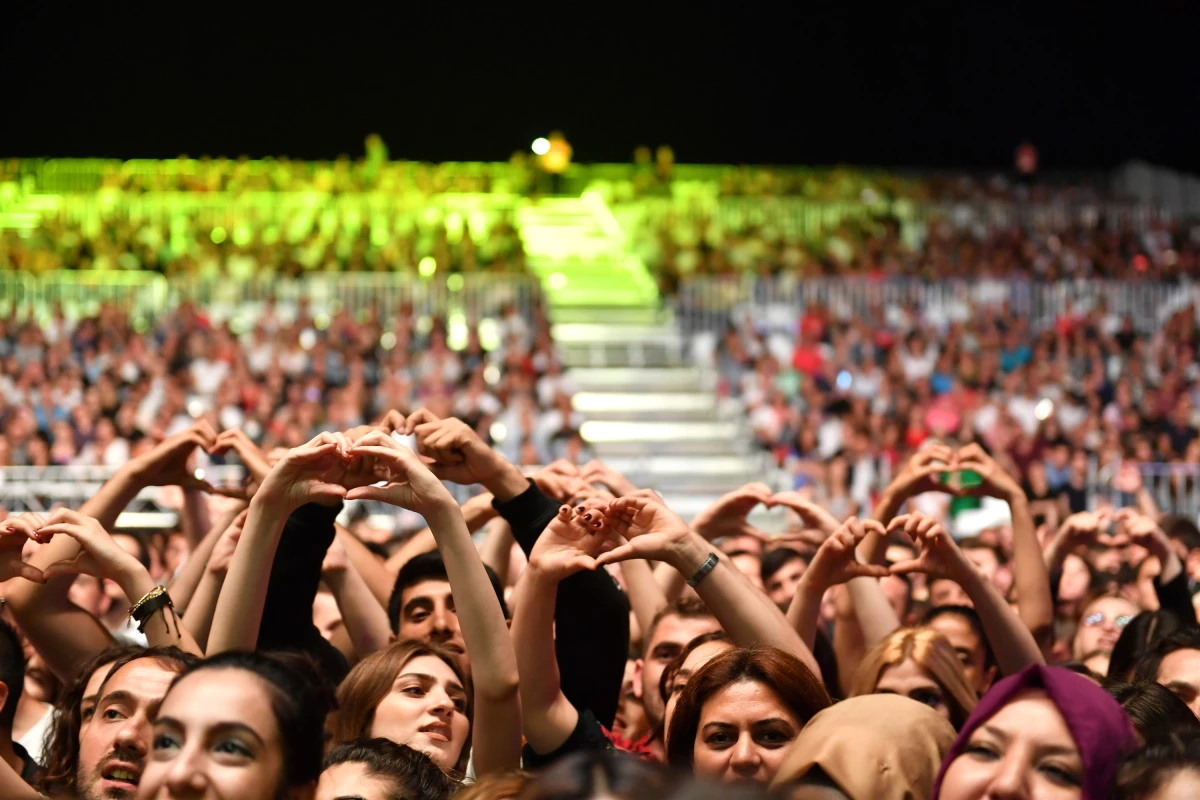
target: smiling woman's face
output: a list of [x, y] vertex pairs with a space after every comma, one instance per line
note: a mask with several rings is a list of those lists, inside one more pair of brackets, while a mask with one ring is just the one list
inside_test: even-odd
[[963, 751], [949, 766], [944, 777], [938, 800], [980, 800], [984, 798], [1019, 797], [1031, 800], [1079, 800], [1082, 796], [1083, 760], [1064, 719], [1042, 690], [1028, 690], [1018, 695], [972, 733]]
[[441, 659], [431, 655], [421, 655], [408, 661], [397, 676], [389, 693], [376, 708], [369, 733], [369, 737], [380, 737], [425, 753], [441, 768], [450, 769], [455, 766], [466, 743], [470, 725], [465, 713], [467, 704], [466, 691], [452, 669]]

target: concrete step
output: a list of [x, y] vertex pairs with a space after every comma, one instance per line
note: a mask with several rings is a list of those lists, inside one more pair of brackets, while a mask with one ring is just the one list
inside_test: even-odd
[[590, 345], [574, 344], [559, 348], [565, 365], [569, 368], [578, 367], [606, 366], [613, 367], [644, 367], [659, 368], [679, 366], [685, 363], [683, 355], [677, 348], [654, 344], [595, 343]]
[[715, 419], [717, 412], [717, 398], [707, 393], [697, 392], [578, 392], [573, 398], [574, 407], [591, 419], [599, 419], [599, 415], [622, 414], [629, 418], [648, 413], [708, 415]]
[[548, 315], [553, 324], [568, 324], [581, 323], [590, 324], [603, 323], [613, 325], [637, 325], [656, 326], [673, 324], [671, 311], [656, 305], [630, 306], [593, 306], [582, 307], [554, 307], [549, 310]]
[[591, 368], [575, 368], [570, 370], [570, 377], [580, 391], [674, 392], [701, 392], [710, 391], [706, 386], [700, 370], [691, 366], [656, 368], [605, 367]]
[[600, 341], [652, 343], [679, 345], [681, 338], [678, 330], [672, 326], [662, 325], [625, 325], [586, 323], [564, 323], [552, 325], [552, 337], [557, 345], [580, 342], [590, 343]]

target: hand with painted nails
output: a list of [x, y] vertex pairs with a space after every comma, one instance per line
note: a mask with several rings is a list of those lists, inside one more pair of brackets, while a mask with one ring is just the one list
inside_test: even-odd
[[933, 517], [918, 513], [911, 513], [895, 517], [887, 527], [888, 533], [900, 531], [909, 537], [918, 548], [918, 558], [894, 563], [890, 569], [891, 574], [926, 573], [931, 579], [946, 578], [962, 583], [975, 567], [960, 549], [953, 539]]
[[667, 562], [675, 566], [687, 545], [699, 541], [698, 534], [694, 533], [685, 521], [661, 503], [640, 497], [622, 497], [610, 502], [607, 509], [608, 524], [618, 541], [618, 545], [598, 559], [600, 564], [609, 564], [631, 559], [646, 559]]
[[23, 551], [26, 541], [30, 539], [42, 543], [47, 542], [52, 535], [41, 531], [46, 522], [43, 517], [35, 513], [27, 513], [13, 517], [9, 517], [0, 522], [0, 583], [19, 576], [36, 583], [45, 583], [46, 579], [41, 570], [23, 561]]
[[819, 548], [805, 573], [812, 573], [814, 579], [824, 588], [844, 583], [856, 577], [883, 577], [890, 574], [887, 566], [864, 564], [858, 561], [856, 549], [869, 532], [887, 536], [883, 524], [871, 519], [861, 520], [856, 517], [851, 517], [829, 536]]
[[560, 507], [558, 514], [541, 533], [530, 554], [528, 567], [536, 576], [559, 581], [579, 571], [596, 569], [597, 564], [596, 555], [606, 540], [607, 520], [605, 513], [599, 508], [572, 508], [565, 505]]

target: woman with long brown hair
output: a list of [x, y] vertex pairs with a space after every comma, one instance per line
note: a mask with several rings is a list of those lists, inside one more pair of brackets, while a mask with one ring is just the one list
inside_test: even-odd
[[354, 667], [337, 690], [338, 710], [333, 717], [332, 738], [336, 744], [363, 738], [383, 738], [425, 753], [441, 768], [460, 777], [464, 775], [470, 755], [473, 714], [472, 694], [467, 681], [452, 653], [436, 646], [412, 640], [399, 641], [369, 656]]
[[961, 727], [979, 700], [967, 680], [961, 664], [953, 648], [941, 634], [926, 628], [902, 628], [891, 633], [868, 654], [857, 670], [850, 694], [856, 696], [878, 693], [890, 693], [905, 696], [928, 705], [946, 717], [957, 730]]
[[735, 648], [712, 659], [692, 676], [678, 698], [666, 739], [668, 765], [693, 770], [697, 775], [728, 783], [741, 782], [770, 783], [781, 764], [789, 746], [809, 719], [831, 703], [822, 683], [800, 660], [777, 648]]

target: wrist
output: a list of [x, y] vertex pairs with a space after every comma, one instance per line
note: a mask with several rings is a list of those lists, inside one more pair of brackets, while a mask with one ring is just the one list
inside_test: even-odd
[[145, 568], [141, 563], [131, 559], [132, 564], [123, 564], [121, 570], [112, 577], [126, 596], [130, 605], [137, 603], [142, 597], [157, 586]]
[[505, 502], [514, 498], [525, 492], [529, 487], [529, 480], [513, 465], [505, 461], [490, 476], [480, 482], [491, 494], [496, 501]]
[[710, 543], [697, 533], [689, 531], [688, 535], [684, 537], [672, 547], [665, 560], [686, 578], [691, 578], [704, 564], [708, 557], [714, 550]]

